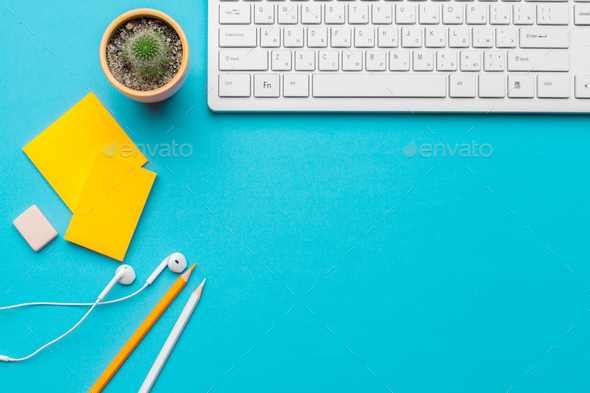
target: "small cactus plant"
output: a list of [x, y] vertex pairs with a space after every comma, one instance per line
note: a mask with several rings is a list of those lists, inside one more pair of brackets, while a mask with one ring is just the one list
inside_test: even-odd
[[130, 65], [132, 69], [141, 74], [154, 78], [160, 76], [166, 72], [166, 66], [171, 62], [169, 57], [170, 49], [160, 33], [156, 32], [152, 32], [138, 31], [127, 40], [124, 45], [122, 55], [124, 61]]

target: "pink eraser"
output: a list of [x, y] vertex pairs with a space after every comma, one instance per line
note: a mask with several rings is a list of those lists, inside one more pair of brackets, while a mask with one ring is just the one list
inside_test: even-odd
[[38, 251], [54, 239], [58, 234], [54, 228], [36, 205], [33, 205], [13, 221], [13, 223], [17, 229], [34, 251]]

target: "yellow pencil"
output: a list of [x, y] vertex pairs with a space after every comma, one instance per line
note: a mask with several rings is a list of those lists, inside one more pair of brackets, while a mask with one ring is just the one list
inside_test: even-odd
[[89, 393], [97, 393], [101, 392], [110, 380], [143, 338], [158, 319], [186, 284], [196, 264], [180, 276], [136, 331], [121, 350], [103, 373], [89, 391]]

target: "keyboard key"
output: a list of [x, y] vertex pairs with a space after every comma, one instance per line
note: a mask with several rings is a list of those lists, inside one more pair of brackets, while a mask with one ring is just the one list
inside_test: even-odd
[[449, 48], [469, 48], [470, 29], [465, 27], [451, 27], [449, 30]]
[[355, 3], [349, 4], [348, 9], [348, 18], [349, 24], [368, 24], [369, 20], [369, 4]]
[[315, 51], [295, 51], [295, 71], [315, 71]]
[[309, 97], [309, 76], [306, 74], [284, 74], [283, 79], [283, 97]]
[[513, 10], [513, 23], [516, 25], [532, 25], [534, 22], [534, 4], [529, 4], [523, 3], [525, 4], [515, 4]]
[[474, 48], [492, 48], [493, 46], [494, 29], [486, 26], [487, 27], [474, 27], [472, 30], [472, 36], [473, 34], [472, 40], [473, 44], [472, 44]]
[[307, 46], [310, 48], [324, 48], [328, 46], [328, 31], [326, 27], [309, 27], [307, 30]]
[[352, 40], [351, 36], [352, 32], [351, 33], [351, 28], [347, 27], [331, 27], [329, 31], [331, 38], [331, 46], [334, 48], [347, 48], [351, 47]]
[[412, 4], [404, 3], [397, 3], [395, 9], [395, 20], [396, 24], [416, 24], [416, 5]]
[[501, 72], [505, 70], [506, 66], [506, 53], [503, 51], [484, 51], [484, 71], [493, 72]]
[[386, 71], [386, 51], [367, 51], [366, 54], [366, 67], [365, 65], [367, 71]]
[[358, 48], [371, 48], [375, 46], [374, 29], [373, 27], [354, 27], [355, 34], [354, 45]]
[[278, 24], [297, 24], [298, 20], [298, 4], [285, 3], [278, 6]]
[[422, 47], [422, 28], [416, 27], [403, 27], [401, 32], [402, 36], [402, 47], [407, 48], [418, 48]]
[[413, 71], [434, 71], [434, 51], [413, 51]]
[[576, 4], [574, 7], [574, 24], [577, 25], [581, 25], [586, 26], [590, 25], [590, 4]]
[[549, 74], [537, 75], [537, 98], [569, 98], [570, 94], [570, 80], [569, 76], [565, 75], [560, 75], [556, 74], [552, 75]]
[[224, 71], [263, 71], [268, 70], [268, 55], [267, 51], [259, 50], [243, 50], [229, 51], [221, 50], [219, 53], [219, 70]]
[[251, 5], [244, 3], [222, 3], [219, 7], [219, 24], [250, 24], [251, 20], [250, 9]]
[[534, 98], [535, 82], [535, 78], [533, 75], [519, 74], [508, 75], [508, 98]]
[[299, 48], [304, 46], [304, 36], [303, 38], [304, 32], [303, 27], [285, 27], [283, 31], [283, 39], [284, 43], [283, 44], [285, 48]]
[[502, 3], [490, 5], [490, 24], [495, 25], [509, 25], [511, 21], [511, 5]]
[[280, 28], [275, 26], [271, 27], [264, 27], [260, 28], [260, 46], [264, 48], [276, 48], [280, 47]]
[[455, 75], [450, 75], [449, 80], [450, 85], [449, 90], [449, 96], [453, 98], [474, 98], [476, 95], [476, 75], [457, 74], [453, 74]]
[[254, 97], [279, 97], [280, 93], [280, 78], [279, 74], [254, 74]]
[[443, 11], [442, 20], [444, 25], [450, 25], [463, 24], [463, 20], [464, 18], [463, 14], [464, 6], [459, 3], [451, 3], [443, 5]]
[[363, 68], [362, 64], [363, 64], [363, 51], [351, 51], [350, 50], [342, 52], [342, 71], [361, 71]]
[[250, 74], [241, 74], [229, 73], [227, 74], [220, 74], [219, 77], [218, 93], [219, 97], [250, 97]]
[[458, 66], [457, 61], [457, 52], [453, 51], [446, 51], [442, 50], [437, 52], [437, 71], [457, 71]]
[[548, 5], [542, 4], [544, 5], [537, 5], [537, 25], [566, 25], [569, 23], [570, 7], [565, 4], [554, 4]]
[[289, 71], [292, 69], [291, 56], [292, 51], [284, 50], [279, 50], [277, 51], [272, 51], [271, 55], [272, 61], [272, 71]]
[[428, 97], [446, 97], [446, 78], [444, 75], [428, 74], [405, 74], [401, 75], [385, 74], [314, 74], [312, 77], [312, 96], [317, 97]]
[[398, 46], [398, 29], [395, 27], [379, 27], [377, 32], [378, 36], [378, 47], [385, 48], [393, 48]]
[[425, 27], [425, 47], [430, 48], [444, 48], [446, 45], [446, 39], [447, 29], [444, 27]]
[[419, 8], [419, 23], [425, 25], [433, 24], [435, 25], [440, 23], [440, 5], [435, 3], [428, 2], [420, 5]]
[[274, 8], [275, 8], [274, 4], [266, 3], [262, 3], [254, 5], [254, 20], [255, 24], [274, 24]]
[[515, 48], [517, 43], [517, 33], [516, 28], [512, 27], [500, 27], [496, 29], [496, 48]]
[[520, 28], [520, 47], [523, 48], [569, 48], [570, 37], [568, 29], [550, 28]]
[[320, 71], [338, 71], [339, 67], [339, 51], [319, 51], [319, 57], [318, 59], [319, 67], [318, 67]]
[[372, 24], [392, 24], [393, 20], [392, 11], [392, 5], [390, 4], [377, 3], [372, 5]]
[[460, 71], [481, 71], [481, 52], [477, 51], [461, 51], [460, 56]]
[[322, 19], [321, 18], [321, 11], [322, 5], [315, 3], [308, 4], [302, 5], [302, 9], [301, 24], [320, 24]]
[[466, 7], [467, 12], [466, 23], [470, 25], [485, 25], [487, 22], [487, 12], [488, 8], [486, 4], [476, 3], [468, 4]]
[[590, 98], [590, 75], [575, 75], [575, 98]]
[[478, 96], [481, 98], [503, 98], [505, 95], [505, 88], [506, 84], [504, 75], [480, 74], [478, 80], [479, 88], [479, 92]]
[[569, 53], [564, 51], [555, 50], [549, 51], [544, 50], [540, 51], [528, 50], [530, 51], [508, 51], [508, 71], [521, 71], [528, 72], [533, 70], [536, 71], [569, 71]]
[[226, 47], [247, 47], [251, 48], [257, 46], [256, 28], [248, 26], [249, 27], [221, 27], [219, 30], [219, 47], [223, 48]]
[[389, 58], [389, 67], [390, 71], [410, 71], [410, 55], [409, 51], [403, 50], [405, 51], [390, 51]]
[[334, 3], [332, 4], [325, 4], [325, 24], [345, 24], [345, 5], [341, 3]]

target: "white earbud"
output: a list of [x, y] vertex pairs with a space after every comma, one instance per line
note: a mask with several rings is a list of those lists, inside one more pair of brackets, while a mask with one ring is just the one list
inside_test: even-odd
[[97, 298], [101, 301], [105, 298], [109, 291], [112, 289], [116, 282], [118, 282], [124, 285], [129, 285], [134, 282], [136, 276], [134, 271], [132, 267], [124, 264], [118, 267], [115, 275], [113, 278]]
[[111, 280], [98, 297], [94, 303], [61, 303], [45, 302], [27, 303], [4, 307], [0, 307], [0, 309], [9, 309], [19, 307], [35, 305], [77, 306], [91, 306], [85, 315], [68, 331], [31, 354], [25, 357], [15, 359], [4, 355], [0, 355], [0, 361], [5, 362], [11, 362], [22, 361], [30, 358], [49, 346], [65, 337], [80, 325], [97, 305], [104, 304], [115, 303], [133, 297], [142, 291], [156, 279], [164, 269], [168, 266], [170, 270], [176, 273], [180, 273], [184, 271], [187, 266], [186, 258], [180, 253], [173, 253], [164, 260], [150, 276], [142, 287], [132, 294], [125, 297], [105, 302], [102, 301], [113, 287], [118, 282], [124, 285], [129, 285], [134, 282], [136, 275], [132, 267], [128, 265], [122, 265], [117, 268], [115, 276]]
[[153, 282], [161, 273], [167, 266], [172, 271], [176, 273], [182, 273], [187, 266], [187, 261], [183, 254], [179, 253], [173, 253], [164, 260], [148, 278], [146, 281], [150, 286]]
[[[14, 362], [27, 360], [37, 354], [44, 349], [65, 337], [79, 326], [99, 303], [100, 303], [117, 282], [118, 282], [124, 285], [129, 285], [135, 280], [136, 276], [132, 267], [128, 265], [122, 265], [117, 268], [115, 276], [111, 280], [86, 313], [75, 325], [66, 332], [57, 338], [41, 347], [38, 350], [27, 356], [22, 358], [12, 358], [4, 355], [0, 355], [0, 361], [7, 362]], [[144, 289], [147, 285], [147, 284], [144, 285]]]

